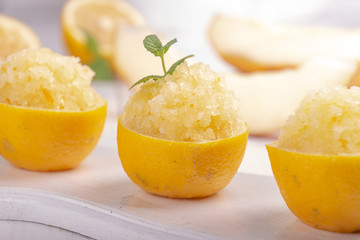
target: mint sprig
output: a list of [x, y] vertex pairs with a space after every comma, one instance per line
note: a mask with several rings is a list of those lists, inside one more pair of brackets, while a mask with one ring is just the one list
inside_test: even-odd
[[110, 66], [108, 62], [101, 57], [98, 50], [98, 45], [94, 37], [85, 31], [87, 42], [87, 47], [92, 55], [93, 59], [88, 65], [95, 73], [94, 79], [103, 80], [109, 80], [113, 79], [113, 74]]
[[130, 88], [131, 89], [137, 85], [144, 83], [151, 79], [155, 81], [159, 79], [164, 77], [169, 74], [171, 75], [175, 70], [177, 66], [184, 62], [187, 58], [193, 57], [195, 55], [189, 55], [177, 61], [167, 70], [165, 65], [164, 56], [167, 52], [171, 46], [177, 42], [176, 38], [170, 41], [166, 44], [163, 47], [163, 45], [158, 37], [154, 34], [145, 37], [143, 41], [144, 47], [155, 56], [161, 58], [162, 67], [164, 72], [164, 75], [150, 75], [143, 78], [134, 83]]

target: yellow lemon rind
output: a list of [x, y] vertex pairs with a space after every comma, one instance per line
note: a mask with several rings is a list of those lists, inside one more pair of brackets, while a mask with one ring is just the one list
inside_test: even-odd
[[107, 106], [106, 101], [104, 104], [96, 108], [85, 111], [70, 111], [39, 109], [15, 106], [0, 103], [0, 154], [8, 161], [15, 166], [29, 170], [40, 171], [56, 171], [74, 168], [80, 164], [92, 151], [95, 147], [101, 135], [105, 123]]
[[334, 232], [355, 232], [360, 231], [360, 155], [319, 155], [296, 152], [284, 150], [277, 147], [277, 142], [266, 146], [269, 156], [273, 173], [282, 196], [290, 210], [303, 222], [313, 227]]
[[158, 195], [171, 198], [197, 198], [206, 197], [214, 194], [227, 186], [237, 171], [242, 160], [245, 151], [248, 135], [248, 128], [241, 134], [237, 136], [229, 138], [206, 142], [186, 142], [166, 140], [140, 134], [127, 128], [122, 125], [120, 116], [118, 123], [118, 131], [117, 135], [119, 156], [125, 171], [132, 181], [146, 191]]

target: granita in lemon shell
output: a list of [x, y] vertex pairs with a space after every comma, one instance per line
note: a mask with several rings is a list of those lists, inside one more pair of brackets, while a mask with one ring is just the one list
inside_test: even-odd
[[[206, 65], [200, 63], [189, 66], [185, 61], [185, 57], [174, 64], [168, 71], [164, 70], [164, 76], [152, 76], [143, 78], [137, 91], [130, 97], [125, 106], [123, 115], [119, 117], [118, 128], [118, 151], [124, 169], [130, 179], [144, 190], [157, 195], [174, 198], [196, 198], [209, 196], [223, 189], [231, 180], [237, 171], [243, 157], [248, 137], [248, 127], [239, 114], [239, 104], [231, 91], [226, 88], [223, 79]], [[144, 39], [144, 46], [157, 56], [151, 48], [147, 46], [147, 41], [156, 40], [154, 46], [158, 46], [161, 59], [170, 44], [163, 46], [153, 34]]]
[[78, 166], [95, 147], [102, 132], [106, 116], [106, 101], [96, 93], [90, 85], [94, 73], [89, 67], [80, 64], [77, 58], [58, 55], [47, 49], [26, 50], [10, 56], [4, 61], [0, 63], [0, 155], [17, 167], [39, 171], [52, 171], [70, 169]]
[[343, 88], [334, 88], [315, 91], [308, 94], [304, 99], [294, 115], [290, 116], [282, 130], [278, 141], [267, 146], [273, 172], [282, 195], [289, 209], [303, 222], [313, 227], [336, 232], [360, 232], [360, 88], [353, 87], [349, 89]]
[[[248, 127], [239, 114], [239, 104], [231, 91], [226, 88], [223, 79], [206, 65], [199, 63], [190, 66], [184, 61], [188, 56], [174, 63], [167, 71], [163, 61], [164, 76], [149, 76], [142, 79], [136, 84], [140, 84], [139, 88], [129, 99], [124, 108], [124, 114], [119, 118], [118, 127], [118, 149], [123, 168], [132, 181], [146, 191], [157, 195], [174, 198], [196, 198], [209, 196], [221, 190], [231, 181], [238, 169], [243, 158], [248, 136]], [[163, 57], [169, 47], [176, 42], [176, 38], [163, 46], [155, 35], [148, 35], [144, 41], [144, 46], [156, 56]]]

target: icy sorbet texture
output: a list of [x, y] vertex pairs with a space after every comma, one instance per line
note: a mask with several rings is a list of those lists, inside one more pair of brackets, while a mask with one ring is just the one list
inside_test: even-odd
[[130, 97], [124, 108], [123, 124], [129, 128], [145, 135], [170, 140], [198, 142], [214, 140], [235, 136], [241, 134], [245, 130], [246, 126], [239, 113], [239, 103], [232, 92], [226, 88], [223, 79], [206, 65], [200, 63], [188, 66], [186, 62], [178, 66], [172, 75], [168, 75], [156, 81], [151, 80], [141, 85], [140, 89]]
[[90, 85], [94, 73], [90, 68], [79, 63], [79, 58], [63, 56], [54, 53], [48, 49], [42, 49], [26, 50], [11, 56], [7, 58], [4, 62], [0, 63], [0, 102], [13, 105], [27, 107], [46, 109], [67, 110], [76, 111], [87, 110], [98, 107], [100, 105], [104, 104], [104, 100], [100, 97]]
[[300, 106], [296, 111], [288, 120], [282, 130], [279, 139], [279, 147], [284, 149], [306, 153], [331, 155], [352, 154], [360, 154], [360, 88], [354, 87], [349, 89], [338, 87], [316, 91], [309, 94], [304, 98]]

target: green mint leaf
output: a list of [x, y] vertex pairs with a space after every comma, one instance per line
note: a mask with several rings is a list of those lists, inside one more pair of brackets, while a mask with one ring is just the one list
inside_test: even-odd
[[146, 36], [143, 42], [145, 48], [156, 56], [160, 56], [162, 55], [162, 51], [163, 47], [161, 42], [157, 36], [153, 34], [151, 35]]
[[91, 35], [88, 32], [84, 31], [86, 36], [86, 41], [87, 47], [95, 59], [98, 55], [99, 57], [97, 42], [95, 38]]
[[176, 38], [174, 39], [169, 42], [162, 48], [162, 52], [163, 54], [167, 53], [167, 52], [170, 47], [171, 46], [178, 41], [177, 40]]
[[102, 58], [100, 56], [98, 50], [98, 45], [96, 39], [91, 35], [88, 32], [84, 31], [86, 36], [87, 43], [87, 47], [92, 55], [92, 59], [93, 59], [91, 63], [89, 63], [89, 67], [95, 72], [94, 80], [110, 80], [114, 77], [110, 66], [108, 62]]
[[160, 78], [164, 77], [165, 76], [155, 75], [150, 75], [148, 76], [147, 76], [139, 80], [132, 85], [129, 90], [130, 90], [134, 87], [139, 84], [144, 83], [151, 79], [153, 79], [155, 81], [159, 79]]
[[164, 58], [164, 54], [168, 51], [171, 46], [177, 42], [176, 38], [170, 41], [164, 46], [162, 44], [158, 37], [154, 34], [146, 36], [143, 42], [145, 48], [156, 56], [159, 56], [161, 59], [162, 67], [164, 72], [164, 76], [157, 75], [153, 75], [147, 76], [139, 80], [131, 86], [129, 90], [130, 90], [137, 85], [144, 83], [151, 79], [155, 81], [159, 79], [160, 78], [164, 77], [168, 74], [172, 74], [175, 70], [178, 65], [182, 63], [188, 58], [195, 56], [193, 55], [189, 55], [177, 61], [172, 65], [168, 71], [166, 71], [165, 63]]
[[195, 56], [193, 55], [189, 55], [175, 62], [170, 68], [167, 72], [166, 74], [170, 74], [170, 75], [175, 71], [176, 67], [182, 63], [188, 58]]
[[113, 75], [112, 71], [108, 62], [98, 57], [99, 58], [95, 58], [95, 60], [89, 64], [90, 68], [95, 72], [94, 80], [112, 80], [114, 76]]

